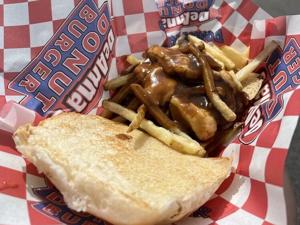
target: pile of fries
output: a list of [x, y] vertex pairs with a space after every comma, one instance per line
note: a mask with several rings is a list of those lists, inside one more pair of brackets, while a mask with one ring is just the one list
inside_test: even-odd
[[[183, 153], [202, 156], [207, 155], [208, 148], [214, 148], [218, 145], [223, 144], [239, 130], [242, 121], [239, 121], [241, 111], [237, 110], [225, 101], [227, 95], [232, 95], [242, 99], [243, 113], [247, 111], [248, 106], [257, 95], [262, 85], [263, 81], [259, 74], [253, 73], [256, 69], [279, 45], [275, 42], [271, 42], [254, 60], [249, 60], [249, 47], [245, 52], [241, 53], [229, 46], [218, 47], [211, 43], [207, 43], [194, 36], [179, 38], [175, 46], [168, 49], [157, 46], [152, 48], [154, 56], [147, 49], [144, 59], [140, 60], [131, 55], [126, 58], [131, 65], [118, 77], [108, 81], [105, 85], [105, 89], [116, 91], [112, 98], [103, 102], [104, 111], [101, 116], [120, 122], [130, 121], [128, 132], [139, 128], [174, 149]], [[161, 100], [157, 100], [157, 96], [152, 95], [145, 83], [145, 79], [154, 79], [145, 77], [153, 75], [153, 71], [163, 74], [163, 78], [170, 80], [165, 86], [171, 90], [166, 96], [159, 96]], [[187, 72], [188, 67], [172, 65], [177, 60], [174, 55], [186, 54], [184, 60], [191, 59], [198, 67], [197, 76], [191, 77]], [[185, 88], [181, 90], [181, 97], [188, 100], [191, 95], [204, 96], [207, 101], [207, 106], [203, 107], [190, 102], [180, 101], [180, 96], [176, 95], [175, 87], [179, 82], [184, 83]], [[189, 130], [184, 129], [177, 123], [182, 121], [175, 120], [172, 108], [178, 107], [182, 120], [190, 126]], [[225, 90], [215, 84], [221, 81], [230, 88]], [[156, 68], [148, 72], [143, 68], [153, 64]], [[221, 118], [222, 124], [216, 122], [216, 113]], [[144, 71], [145, 75], [141, 78], [139, 71]], [[186, 117], [184, 112], [191, 114]], [[195, 135], [196, 130], [202, 131]], [[164, 59], [169, 66], [164, 65]], [[221, 126], [227, 127], [222, 131]], [[162, 52], [156, 51], [161, 48]], [[231, 94], [225, 91], [230, 90]]]

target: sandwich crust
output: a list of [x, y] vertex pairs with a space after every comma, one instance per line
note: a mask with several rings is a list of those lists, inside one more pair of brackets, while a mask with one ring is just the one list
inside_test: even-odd
[[22, 126], [15, 132], [14, 137], [17, 149], [41, 171], [48, 177], [63, 195], [68, 206], [74, 210], [88, 212], [112, 223], [118, 225], [137, 225], [168, 224], [187, 216], [207, 201], [213, 194], [225, 178], [229, 175], [231, 168], [231, 160], [227, 158], [203, 158], [182, 154], [171, 149], [157, 140], [138, 130], [134, 130], [130, 134], [126, 133], [127, 126], [96, 116], [90, 116], [73, 113], [63, 113], [43, 121], [36, 127], [29, 124]]

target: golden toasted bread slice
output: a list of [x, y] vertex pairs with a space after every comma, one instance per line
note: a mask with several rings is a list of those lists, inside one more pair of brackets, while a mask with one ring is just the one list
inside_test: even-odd
[[202, 158], [195, 156], [185, 155], [175, 151], [139, 130], [135, 130], [127, 134], [127, 126], [96, 116], [90, 116], [73, 113], [65, 113], [42, 121], [38, 126], [26, 125], [21, 127], [15, 132], [14, 137], [17, 149], [29, 160], [35, 164], [39, 170], [45, 174], [62, 193], [67, 204], [72, 210], [88, 212], [117, 225], [143, 225], [172, 223], [189, 214], [195, 210], [209, 199], [225, 178], [229, 175], [231, 167], [231, 160], [227, 158]]

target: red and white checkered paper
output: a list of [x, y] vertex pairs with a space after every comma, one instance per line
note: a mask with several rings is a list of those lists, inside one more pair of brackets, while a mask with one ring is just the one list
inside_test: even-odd
[[[15, 149], [11, 134], [19, 125], [28, 122], [37, 122], [42, 118], [35, 113], [17, 104], [23, 96], [7, 88], [8, 83], [34, 58], [79, 1], [69, 0], [47, 0], [35, 1], [13, 0], [1, 0], [0, 5], [0, 105], [1, 109], [0, 120], [0, 172], [0, 224], [11, 225], [21, 225], [60, 224], [62, 223], [34, 209], [32, 204], [41, 200], [32, 192], [32, 187], [41, 187], [46, 185], [43, 175], [39, 174], [34, 166], [23, 158]], [[292, 136], [294, 132], [300, 112], [300, 90], [296, 89], [283, 95], [284, 108], [265, 128], [255, 141], [249, 145], [243, 145], [237, 139], [221, 153], [225, 156], [233, 156], [235, 170], [206, 205], [211, 211], [208, 218], [198, 217], [189, 217], [177, 223], [181, 225], [202, 225], [206, 224], [233, 225], [237, 224], [252, 225], [287, 224], [285, 201], [283, 191], [283, 184], [284, 164]], [[202, 30], [217, 29], [221, 28], [226, 44], [242, 50], [251, 43], [251, 56], [255, 56], [260, 49], [270, 40], [274, 39], [280, 41], [284, 44], [287, 37], [300, 34], [299, 24], [300, 16], [273, 18], [249, 0], [215, 0], [213, 8], [219, 11], [221, 17], [216, 20], [204, 23], [198, 28]], [[166, 36], [158, 27], [159, 14], [154, 0], [110, 0], [114, 30], [116, 37], [116, 46], [115, 57], [112, 61], [110, 73], [110, 78], [116, 75], [122, 61], [120, 56], [133, 53], [138, 55], [149, 46], [153, 44], [161, 44]], [[109, 95], [104, 92], [103, 99]], [[1, 188], [4, 183], [7, 188]]]

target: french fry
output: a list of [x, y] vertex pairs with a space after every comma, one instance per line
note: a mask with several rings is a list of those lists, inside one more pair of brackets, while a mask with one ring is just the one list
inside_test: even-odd
[[[138, 108], [140, 104], [140, 101], [134, 97], [128, 104], [126, 107], [127, 108], [131, 110], [136, 111]], [[116, 122], [123, 123], [127, 122], [126, 121], [126, 119], [122, 118], [124, 117], [118, 116], [112, 119], [112, 120]]]
[[[144, 119], [140, 124], [140, 128], [149, 134], [175, 150], [185, 154], [189, 154], [201, 156], [204, 156], [206, 152], [204, 148], [197, 142], [193, 140], [183, 136], [177, 135], [162, 127], [157, 126], [151, 121]], [[103, 101], [103, 107], [108, 110], [121, 116], [130, 121], [133, 121], [136, 116], [136, 113], [116, 103], [108, 101]]]
[[223, 54], [221, 50], [217, 49], [219, 50], [215, 49], [217, 48], [216, 46], [214, 47], [210, 45], [198, 38], [194, 36], [190, 35], [188, 35], [188, 40], [195, 45], [198, 46], [202, 44], [204, 44], [205, 48], [205, 52], [209, 53], [212, 56], [216, 59], [224, 63], [225, 67], [227, 70], [231, 70], [235, 68], [235, 64], [229, 58]]
[[249, 77], [242, 82], [243, 86], [243, 90], [242, 90], [248, 100], [253, 100], [257, 95], [258, 94], [261, 87], [263, 83], [263, 79], [260, 79], [256, 77], [251, 76], [253, 77]]
[[[230, 122], [235, 120], [236, 118], [236, 114], [227, 106], [225, 102], [223, 102], [217, 93], [216, 88], [215, 90], [214, 84], [210, 84], [212, 79], [207, 76], [208, 75], [204, 75], [204, 81], [206, 89], [207, 95], [210, 100], [214, 106], [221, 114], [226, 120]], [[205, 74], [209, 74], [209, 69], [204, 69], [207, 71], [203, 73]]]
[[221, 98], [220, 98], [218, 94], [214, 93], [212, 93], [210, 99], [212, 103], [215, 107], [222, 115], [226, 120], [230, 122], [235, 120], [236, 118], [236, 114], [227, 106], [225, 102], [223, 102]]
[[220, 76], [230, 87], [236, 90], [241, 91], [243, 87], [241, 83], [237, 80], [236, 76], [233, 71], [229, 71], [221, 70], [221, 71], [217, 72], [219, 71], [213, 71], [214, 75]]
[[193, 44], [200, 49], [205, 49], [205, 48], [207, 44], [207, 43], [196, 37], [192, 35], [188, 35], [188, 38], [189, 42]]
[[209, 64], [210, 64], [211, 68], [218, 71], [223, 70], [225, 68], [224, 63], [220, 61], [212, 56], [207, 52], [205, 52], [205, 54]]
[[277, 42], [273, 41], [266, 46], [249, 64], [248, 64], [236, 73], [236, 75], [239, 81], [242, 81], [246, 79], [248, 75], [256, 69], [271, 53], [279, 46]]
[[133, 72], [137, 65], [130, 65], [122, 71], [121, 72], [120, 74], [122, 75], [126, 75]]
[[[187, 80], [185, 84], [176, 86], [180, 90], [175, 93], [185, 96], [185, 100], [189, 100], [194, 101], [194, 96], [206, 95], [208, 102], [208, 108], [218, 110], [227, 123], [218, 124], [218, 130], [207, 142], [200, 144], [194, 140], [187, 134], [181, 131], [180, 128], [192, 131], [197, 135], [196, 131], [192, 130], [193, 126], [189, 124], [181, 124], [172, 120], [168, 113], [156, 103], [153, 96], [146, 91], [143, 86], [148, 86], [144, 81], [135, 79], [135, 75], [138, 73], [144, 76], [151, 73], [153, 68], [164, 65], [163, 63], [169, 63], [173, 59], [165, 58], [160, 62], [155, 56], [140, 60], [133, 55], [128, 55], [127, 60], [131, 65], [126, 71], [125, 75], [109, 81], [105, 84], [105, 90], [114, 90], [121, 87], [115, 96], [109, 101], [103, 101], [104, 112], [102, 115], [111, 118], [113, 114], [119, 115], [112, 119], [119, 122], [130, 121], [128, 132], [131, 132], [136, 129], [141, 129], [177, 151], [188, 154], [204, 156], [214, 148], [218, 146], [226, 143], [239, 131], [240, 127], [234, 127], [235, 121], [237, 117], [235, 111], [240, 113], [242, 109], [248, 105], [258, 94], [261, 88], [263, 81], [260, 75], [253, 72], [279, 45], [275, 42], [271, 42], [256, 58], [251, 61], [249, 59], [249, 47], [242, 52], [239, 52], [235, 49], [226, 45], [219, 47], [212, 43], [207, 43], [192, 35], [188, 35], [188, 42], [184, 36], [178, 39], [175, 45], [168, 49], [179, 49], [170, 51], [170, 54], [179, 50], [182, 54], [193, 54], [198, 61], [200, 66], [196, 70], [200, 76], [195, 78], [193, 77], [186, 77]], [[124, 103], [123, 99], [127, 96], [130, 91], [134, 94], [134, 98], [125, 106], [119, 105]], [[190, 62], [181, 61], [176, 58], [176, 65], [171, 65], [168, 67], [185, 66]], [[164, 67], [165, 74], [154, 74], [158, 76], [173, 76], [173, 74]], [[157, 124], [156, 126], [152, 121], [145, 119], [146, 111]], [[227, 131], [225, 135], [219, 129], [219, 125]], [[226, 85], [217, 85], [220, 81], [226, 83]], [[193, 86], [192, 81], [199, 78]], [[148, 69], [148, 63], [154, 67]], [[236, 95], [244, 97], [240, 100]], [[165, 49], [158, 49], [156, 51], [164, 51]], [[144, 68], [141, 63], [147, 64]], [[143, 68], [143, 72], [138, 71]], [[232, 89], [227, 89], [229, 85]], [[165, 55], [169, 54], [167, 50]], [[137, 65], [138, 69], [134, 70]], [[181, 82], [178, 78], [177, 82]]]
[[179, 45], [177, 44], [171, 47], [169, 48], [172, 49], [179, 49]]
[[236, 118], [236, 114], [227, 106], [225, 102], [222, 101], [217, 92], [217, 90], [214, 83], [213, 74], [212, 70], [209, 65], [206, 58], [202, 55], [198, 48], [194, 45], [190, 45], [190, 50], [192, 53], [203, 66], [202, 69], [202, 74], [207, 96], [214, 106], [221, 114], [226, 120], [230, 122], [235, 120]]
[[221, 54], [223, 54], [223, 53], [219, 47], [212, 42], [208, 42], [207, 44], [213, 48], [213, 49]]
[[[118, 103], [119, 103], [126, 98], [130, 91], [130, 86], [128, 85], [124, 85], [126, 86], [121, 87], [119, 91], [111, 98], [111, 101]], [[111, 118], [113, 114], [109, 111], [104, 109], [104, 110], [101, 114], [102, 117], [107, 118]]]
[[231, 76], [233, 80], [233, 81], [237, 87], [238, 90], [241, 90], [242, 86], [241, 82], [238, 80], [236, 75], [234, 71], [232, 70], [227, 72], [231, 75]]
[[137, 65], [141, 63], [143, 61], [141, 60], [140, 60], [133, 55], [129, 55], [128, 57], [127, 55], [127, 62], [132, 65]]
[[200, 85], [193, 87], [189, 87], [180, 89], [180, 91], [181, 95], [185, 96], [189, 96], [194, 95], [204, 94], [206, 93], [204, 85]]
[[137, 99], [143, 103], [147, 108], [147, 110], [154, 118], [159, 124], [165, 128], [170, 130], [175, 133], [178, 131], [178, 128], [175, 122], [170, 119], [169, 118], [159, 107], [154, 101], [150, 95], [138, 84], [132, 84], [130, 86]]
[[253, 73], [249, 73], [248, 77], [254, 78], [258, 78], [260, 75], [260, 74], [252, 72]]
[[229, 46], [225, 45], [220, 48], [224, 55], [225, 55], [235, 64], [236, 68], [236, 69], [240, 69], [246, 65], [248, 61], [248, 58], [244, 57], [243, 55], [233, 48]]
[[194, 140], [187, 134], [186, 133], [179, 130], [178, 133], [175, 133], [178, 135], [193, 141], [196, 141]]
[[130, 124], [127, 131], [128, 133], [135, 129], [138, 129], [139, 128], [142, 121], [145, 117], [146, 109], [145, 105], [143, 104], [138, 108], [136, 116], [132, 122]]
[[249, 59], [250, 51], [250, 47], [249, 46], [245, 48], [240, 54], [244, 57]]
[[118, 88], [122, 86], [131, 82], [132, 81], [134, 81], [134, 74], [132, 73], [128, 73], [130, 74], [120, 76], [116, 78], [110, 80], [105, 83], [104, 88], [106, 90], [113, 90]]

